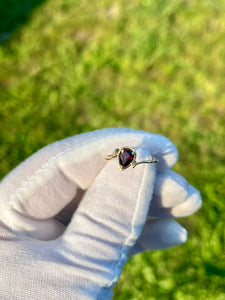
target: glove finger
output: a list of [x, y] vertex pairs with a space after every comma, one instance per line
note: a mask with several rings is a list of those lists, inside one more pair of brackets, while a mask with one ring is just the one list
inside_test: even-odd
[[[189, 185], [188, 187], [186, 200], [185, 198], [184, 200], [184, 194], [186, 193], [181, 194], [182, 200], [180, 204], [179, 203], [173, 207], [150, 207], [148, 214], [149, 217], [156, 218], [166, 218], [183, 217], [188, 216], [192, 214], [198, 210], [201, 206], [202, 202], [200, 194], [193, 186]], [[175, 199], [174, 203], [178, 203]], [[171, 203], [174, 201], [172, 199], [170, 203]], [[177, 193], [177, 197], [179, 197], [178, 195]]]
[[167, 249], [184, 243], [187, 241], [187, 231], [179, 224], [173, 220], [164, 219], [160, 220], [148, 220], [144, 226], [143, 230], [134, 247], [130, 249], [129, 256], [130, 256], [149, 250]]
[[[82, 268], [82, 274], [88, 277], [93, 276], [93, 281], [98, 282], [100, 286], [107, 282], [109, 285], [117, 280], [120, 274], [121, 269], [127, 257], [127, 252], [135, 243], [140, 234], [145, 221], [153, 189], [155, 174], [155, 164], [141, 164], [134, 168], [129, 168], [122, 172], [118, 168], [117, 161], [109, 161], [97, 177], [95, 181], [84, 196], [64, 234], [60, 239], [58, 251], [67, 259]], [[149, 157], [149, 153], [141, 149], [137, 154], [143, 160]]]
[[[48, 241], [53, 240], [57, 238], [62, 235], [66, 227], [62, 223], [55, 219], [51, 219], [39, 221], [32, 219], [25, 219], [22, 215], [17, 213], [17, 212], [12, 210], [10, 213], [10, 218], [7, 219], [6, 215], [7, 222], [6, 220], [5, 225], [10, 228], [11, 236], [10, 240], [24, 240], [35, 239], [44, 241]], [[5, 238], [5, 231], [0, 231], [0, 240]], [[16, 223], [16, 228], [13, 227]]]
[[112, 153], [113, 149], [127, 145], [136, 148], [142, 148], [147, 149], [149, 155], [156, 157], [160, 162], [156, 165], [158, 173], [173, 166], [177, 159], [177, 151], [174, 145], [167, 139], [161, 136], [127, 129], [105, 129], [95, 132], [89, 133], [64, 140], [48, 146], [39, 151], [28, 159], [14, 170], [1, 182], [0, 189], [2, 198], [1, 209], [5, 211], [0, 216], [0, 217], [5, 224], [9, 218], [15, 231], [18, 226], [11, 215], [11, 211], [15, 211], [25, 217], [29, 223], [30, 219], [39, 220], [45, 220], [56, 216], [74, 197], [78, 203], [80, 200], [78, 190], [85, 190], [92, 184], [98, 174], [108, 161], [103, 160], [105, 155]]
[[167, 170], [167, 171], [160, 173], [158, 173], [156, 177], [152, 200], [151, 203], [151, 208], [149, 209], [156, 208], [171, 208], [176, 206], [182, 203], [187, 200], [188, 196], [188, 192], [189, 186], [188, 182], [182, 176], [171, 170]]

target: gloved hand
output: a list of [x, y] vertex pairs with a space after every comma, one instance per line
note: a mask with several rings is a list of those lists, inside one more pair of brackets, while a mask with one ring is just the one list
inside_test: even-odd
[[[186, 230], [169, 218], [190, 215], [202, 205], [199, 192], [189, 185], [184, 178], [169, 169], [177, 162], [177, 152], [175, 146], [163, 136], [127, 129], [104, 129], [69, 138], [46, 147], [34, 154], [5, 177], [0, 185], [0, 296], [2, 300], [25, 299], [80, 299], [110, 299], [112, 295], [112, 288], [119, 278], [123, 266], [128, 256], [141, 251], [168, 248], [185, 242], [187, 238]], [[121, 148], [127, 145], [136, 149], [138, 161], [149, 159], [151, 155], [160, 161], [156, 164], [140, 164], [134, 168], [130, 167], [123, 171], [119, 168], [117, 158], [107, 161], [103, 158], [117, 148]], [[68, 226], [64, 226], [72, 216]], [[151, 217], [146, 223], [147, 216]]]

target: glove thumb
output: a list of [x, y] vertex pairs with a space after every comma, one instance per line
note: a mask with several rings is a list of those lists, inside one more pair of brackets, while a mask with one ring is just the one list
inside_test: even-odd
[[[141, 164], [134, 168], [131, 167], [121, 172], [118, 166], [117, 160], [111, 160], [105, 166], [98, 175], [92, 185], [86, 193], [65, 232], [61, 238], [60, 249], [63, 253], [63, 257], [67, 257], [74, 264], [78, 266], [83, 278], [86, 278], [87, 282], [80, 285], [86, 290], [81, 292], [86, 294], [88, 300], [88, 295], [92, 295], [94, 299], [107, 299], [111, 297], [112, 293], [111, 289], [119, 278], [123, 266], [127, 259], [127, 255], [131, 247], [136, 243], [145, 222], [153, 190], [155, 175], [155, 164]], [[137, 150], [137, 161], [149, 160], [150, 156], [149, 152], [145, 150]]]

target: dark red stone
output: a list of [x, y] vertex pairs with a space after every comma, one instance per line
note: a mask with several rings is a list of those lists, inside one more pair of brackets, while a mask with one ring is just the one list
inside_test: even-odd
[[134, 159], [134, 155], [132, 154], [132, 150], [128, 148], [123, 148], [120, 150], [119, 157], [119, 163], [122, 168], [126, 168], [127, 167], [131, 164]]

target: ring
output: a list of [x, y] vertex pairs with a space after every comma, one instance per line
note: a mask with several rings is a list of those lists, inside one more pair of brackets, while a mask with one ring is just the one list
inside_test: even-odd
[[109, 160], [118, 157], [119, 165], [121, 170], [123, 170], [131, 166], [134, 168], [136, 165], [144, 163], [158, 163], [158, 160], [154, 158], [151, 160], [136, 162], [136, 152], [133, 148], [129, 147], [124, 147], [120, 149], [118, 148], [116, 148], [113, 152], [113, 153], [105, 157], [106, 160]]

